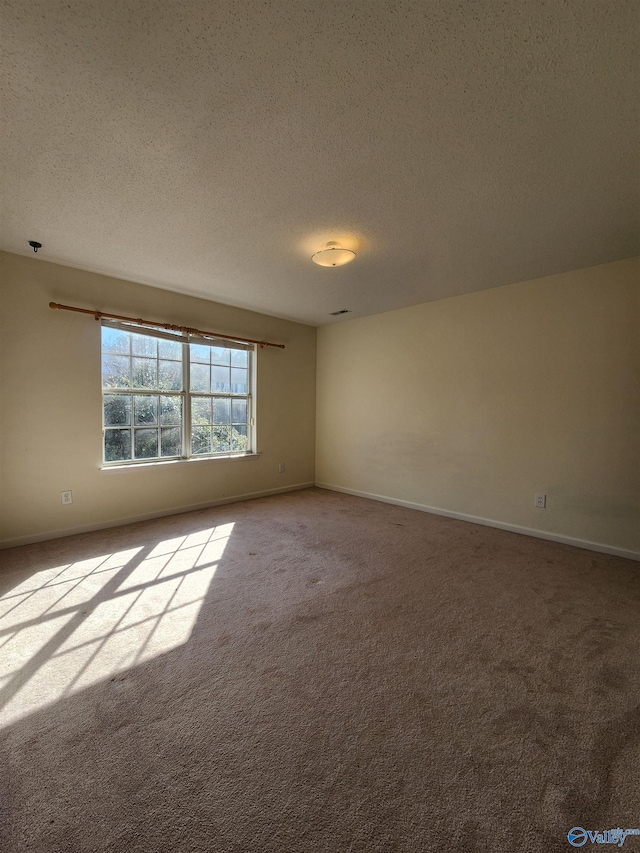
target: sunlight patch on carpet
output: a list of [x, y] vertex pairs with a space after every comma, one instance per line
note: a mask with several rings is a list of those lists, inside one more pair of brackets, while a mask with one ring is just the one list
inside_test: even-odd
[[189, 639], [211, 582], [233, 530], [233, 522], [143, 547], [129, 549], [51, 568], [33, 575], [0, 599], [0, 726], [4, 726], [93, 684], [111, 679], [126, 670], [185, 644]]

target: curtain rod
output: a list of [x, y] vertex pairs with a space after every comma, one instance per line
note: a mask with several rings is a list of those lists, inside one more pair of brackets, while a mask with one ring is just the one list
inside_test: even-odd
[[284, 349], [286, 345], [251, 339], [241, 337], [209, 332], [193, 328], [166, 323], [162, 323], [136, 318], [113, 314], [65, 305], [59, 303], [49, 302], [49, 308], [70, 311], [91, 315], [96, 321], [105, 318], [131, 322], [143, 326], [162, 328], [166, 330], [181, 332], [185, 334], [203, 336], [252, 344], [256, 344], [261, 347], [272, 347]]

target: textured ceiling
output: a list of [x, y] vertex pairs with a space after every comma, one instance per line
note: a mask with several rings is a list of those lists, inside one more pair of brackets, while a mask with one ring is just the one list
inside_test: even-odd
[[[329, 313], [347, 307], [354, 317], [619, 259], [638, 253], [637, 78], [638, 2], [612, 0], [359, 2], [108, 0], [7, 0], [1, 3], [3, 45], [4, 183], [2, 249], [29, 254], [27, 239], [42, 241], [40, 257], [310, 323], [335, 322]], [[357, 251], [356, 262], [337, 269], [317, 268], [309, 258], [330, 239]]]

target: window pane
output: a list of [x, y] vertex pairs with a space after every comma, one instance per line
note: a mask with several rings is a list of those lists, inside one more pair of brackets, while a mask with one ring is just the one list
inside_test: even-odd
[[131, 334], [132, 346], [132, 353], [135, 355], [147, 356], [155, 358], [157, 356], [158, 340], [155, 338], [144, 335]]
[[234, 366], [247, 368], [248, 364], [248, 351], [232, 350], [231, 353], [231, 365]]
[[213, 452], [226, 452], [230, 451], [231, 443], [231, 427], [227, 425], [213, 426], [212, 443]]
[[158, 429], [135, 429], [135, 458], [152, 458], [158, 456]]
[[227, 398], [214, 398], [213, 403], [213, 410], [214, 418], [213, 422], [216, 424], [228, 424], [230, 421], [230, 400]]
[[105, 429], [105, 462], [126, 460], [131, 459], [131, 434], [129, 429]]
[[246, 394], [247, 392], [247, 370], [240, 368], [231, 368], [231, 389], [233, 393]]
[[151, 425], [157, 425], [158, 421], [158, 398], [154, 396], [135, 396], [134, 401], [134, 425], [146, 424]]
[[158, 353], [160, 358], [181, 361], [182, 357], [182, 344], [176, 341], [173, 341], [158, 339]]
[[247, 401], [235, 399], [232, 402], [232, 422], [238, 424], [247, 424]]
[[159, 360], [158, 385], [159, 388], [165, 390], [180, 390], [182, 386], [182, 366], [180, 362], [173, 361]]
[[161, 429], [161, 456], [165, 457], [170, 456], [180, 456], [182, 453], [181, 430], [175, 427]]
[[119, 395], [109, 394], [104, 397], [104, 422], [105, 426], [130, 425], [131, 407], [131, 397], [128, 395]]
[[231, 448], [232, 451], [246, 451], [248, 444], [247, 426], [236, 425], [232, 427]]
[[[181, 457], [185, 451], [183, 444], [183, 405], [190, 405], [191, 431], [191, 452], [193, 456], [247, 451], [249, 447], [251, 402], [240, 395], [249, 395], [250, 351], [237, 350], [223, 342], [219, 345], [194, 344], [186, 345], [177, 340], [169, 340], [103, 326], [102, 331], [103, 399], [105, 460], [109, 462]], [[189, 357], [190, 380], [188, 390], [183, 387], [183, 357]], [[192, 395], [188, 400], [185, 391]]]
[[217, 392], [230, 393], [230, 373], [229, 368], [220, 366], [214, 366], [211, 368], [212, 374], [212, 390]]
[[193, 392], [208, 393], [210, 390], [210, 386], [209, 377], [210, 369], [208, 365], [196, 364], [192, 363], [190, 369], [190, 390]]
[[140, 358], [133, 357], [132, 362], [132, 387], [141, 388], [153, 389], [157, 388], [157, 363], [156, 359]]
[[207, 346], [192, 344], [190, 346], [190, 361], [193, 362], [208, 364], [210, 363], [210, 348]]
[[102, 348], [104, 352], [112, 353], [129, 354], [130, 350], [130, 334], [123, 331], [106, 327], [102, 327]]
[[230, 351], [229, 349], [222, 347], [215, 346], [210, 348], [211, 352], [211, 363], [221, 365], [229, 365], [230, 361]]
[[207, 426], [197, 425], [192, 427], [192, 433], [191, 437], [192, 441], [192, 454], [196, 455], [197, 454], [210, 453], [211, 433], [211, 428]]
[[192, 424], [197, 425], [209, 424], [212, 422], [211, 399], [209, 398], [199, 398], [197, 397], [192, 399], [192, 406], [191, 410], [192, 416]]
[[110, 355], [104, 354], [102, 364], [103, 387], [124, 388], [130, 387], [130, 360], [128, 356]]
[[161, 425], [172, 425], [170, 424], [180, 425], [182, 421], [182, 404], [181, 397], [177, 396], [160, 396], [161, 416]]

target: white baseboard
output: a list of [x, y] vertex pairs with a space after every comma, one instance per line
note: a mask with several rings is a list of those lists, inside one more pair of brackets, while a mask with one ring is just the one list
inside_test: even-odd
[[143, 521], [185, 513], [197, 510], [259, 498], [314, 487], [315, 482], [309, 482], [223, 498], [212, 501], [167, 509], [159, 511], [71, 528], [0, 541], [0, 550], [74, 535], [122, 526]]
[[319, 488], [340, 492], [360, 497], [387, 503], [442, 516], [491, 527], [546, 540], [633, 560], [640, 561], [640, 552], [620, 548], [604, 544], [534, 529], [443, 509], [381, 495], [361, 491], [326, 483], [317, 482], [315, 485]]

